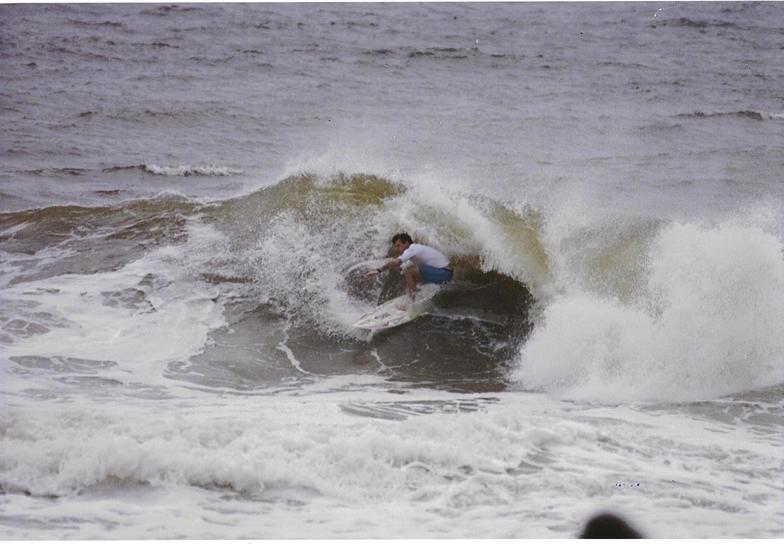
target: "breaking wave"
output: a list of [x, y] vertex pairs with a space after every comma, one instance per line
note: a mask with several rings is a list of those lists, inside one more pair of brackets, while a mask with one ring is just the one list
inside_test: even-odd
[[[0, 243], [9, 257], [4, 286], [69, 274], [87, 275], [121, 270], [155, 251], [187, 272], [195, 283], [180, 290], [209, 289], [215, 302], [252, 316], [261, 312], [283, 321], [289, 349], [307, 349], [313, 342], [336, 353], [363, 340], [352, 325], [363, 312], [402, 292], [401, 279], [392, 272], [381, 279], [365, 277], [364, 272], [389, 256], [391, 235], [402, 231], [445, 252], [455, 268], [455, 280], [434, 299], [429, 318], [418, 319], [416, 327], [375, 343], [371, 350], [393, 348], [386, 358], [420, 360], [413, 370], [438, 382], [448, 371], [474, 381], [479, 360], [515, 388], [591, 400], [696, 400], [778, 385], [784, 381], [784, 259], [777, 227], [749, 220], [706, 225], [637, 218], [595, 218], [562, 210], [539, 210], [520, 202], [503, 202], [423, 180], [398, 180], [362, 173], [325, 175], [300, 173], [236, 198], [205, 203], [171, 195], [97, 208], [66, 206], [0, 214]], [[148, 309], [156, 276], [125, 290], [112, 286], [118, 297], [96, 299]], [[309, 361], [295, 361], [298, 369], [317, 373], [322, 356], [316, 350]], [[25, 314], [24, 321], [35, 330], [37, 317]], [[431, 363], [434, 374], [421, 373]]]
[[572, 398], [613, 402], [634, 400], [693, 401], [778, 385], [784, 381], [784, 256], [780, 239], [760, 227], [736, 222], [728, 222], [714, 226], [674, 223], [649, 230], [645, 241], [625, 250], [630, 270], [635, 268], [633, 289], [606, 288], [574, 284], [549, 302], [528, 341], [521, 347], [520, 364], [514, 376], [521, 386]]

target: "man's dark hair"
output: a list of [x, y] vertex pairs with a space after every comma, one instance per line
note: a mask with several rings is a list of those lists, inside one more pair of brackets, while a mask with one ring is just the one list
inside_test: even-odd
[[413, 242], [412, 238], [406, 233], [404, 231], [403, 233], [399, 233], [393, 236], [392, 241], [393, 245], [395, 242], [400, 241], [404, 243], [412, 244]]

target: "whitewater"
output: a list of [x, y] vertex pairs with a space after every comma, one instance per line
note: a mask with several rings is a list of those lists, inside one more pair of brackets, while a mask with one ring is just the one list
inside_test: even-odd
[[[784, 240], [782, 7], [777, 4], [468, 4], [0, 5], [0, 351], [0, 526], [8, 539], [573, 538], [596, 513], [612, 511], [652, 538], [775, 538], [784, 532]], [[391, 235], [401, 231], [444, 252], [455, 269], [455, 279], [428, 302], [427, 315], [379, 335], [351, 327], [360, 315], [403, 291], [400, 275], [364, 276], [391, 255]]]

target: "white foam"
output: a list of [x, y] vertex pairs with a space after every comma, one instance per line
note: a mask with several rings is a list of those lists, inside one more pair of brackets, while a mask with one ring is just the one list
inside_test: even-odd
[[522, 387], [539, 389], [570, 397], [604, 400], [633, 400], [644, 399], [699, 400], [784, 382], [784, 262], [780, 240], [758, 228], [729, 222], [714, 228], [675, 223], [662, 230], [649, 252], [646, 284], [639, 299], [623, 300], [573, 288], [553, 299], [521, 352], [521, 359], [515, 377]]
[[[7, 357], [61, 357], [114, 362], [118, 364], [114, 372], [107, 371], [105, 375], [126, 381], [130, 375], [148, 385], [162, 381], [162, 368], [173, 361], [184, 361], [201, 350], [207, 341], [209, 331], [225, 323], [221, 303], [215, 301], [215, 288], [198, 281], [199, 260], [193, 256], [214, 253], [216, 240], [221, 238], [213, 229], [193, 223], [189, 227], [189, 243], [184, 246], [168, 246], [150, 252], [140, 259], [114, 271], [86, 275], [70, 274], [4, 287], [3, 299], [30, 307], [33, 313], [45, 312], [63, 324], [42, 334], [14, 340], [7, 350]], [[146, 303], [138, 305], [107, 304], [106, 293], [123, 292], [129, 288], [145, 292]], [[144, 286], [141, 281], [149, 274], [154, 274], [156, 286]]]
[[[623, 408], [578, 407], [536, 395], [502, 394], [493, 401], [433, 392], [411, 392], [405, 396], [362, 391], [306, 397], [182, 398], [177, 404], [148, 402], [143, 405], [67, 404], [57, 408], [33, 405], [0, 413], [5, 438], [0, 483], [11, 494], [10, 511], [19, 520], [33, 512], [42, 524], [68, 514], [85, 522], [30, 530], [14, 527], [10, 536], [83, 537], [96, 534], [102, 521], [112, 521], [101, 537], [151, 538], [200, 537], [244, 538], [252, 534], [280, 538], [340, 536], [347, 538], [415, 537], [490, 538], [573, 536], [589, 512], [601, 507], [628, 512], [648, 522], [651, 536], [672, 537], [687, 528], [692, 537], [742, 535], [752, 524], [751, 536], [772, 536], [780, 527], [781, 517], [748, 502], [750, 496], [770, 506], [783, 497], [772, 480], [781, 463], [772, 439], [736, 428], [730, 433], [721, 424]], [[405, 415], [401, 420], [361, 417], [342, 408], [353, 403]], [[473, 412], [453, 411], [458, 402], [476, 406]], [[34, 494], [31, 500], [16, 494], [23, 491]], [[65, 497], [57, 500], [35, 498], [49, 495]], [[417, 403], [429, 409], [417, 415]], [[161, 512], [173, 514], [161, 524]], [[116, 507], [105, 510], [107, 500]]]

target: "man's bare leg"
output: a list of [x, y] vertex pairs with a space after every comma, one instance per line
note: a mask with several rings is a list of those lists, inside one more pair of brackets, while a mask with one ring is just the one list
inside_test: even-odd
[[415, 301], [417, 285], [421, 282], [421, 278], [417, 266], [410, 266], [403, 270], [403, 275], [407, 296], [408, 294], [408, 299], [406, 307], [400, 309], [408, 309]]

